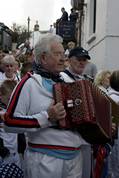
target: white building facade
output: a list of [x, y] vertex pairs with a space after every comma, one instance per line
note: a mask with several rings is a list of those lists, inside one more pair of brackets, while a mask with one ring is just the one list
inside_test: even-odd
[[81, 45], [88, 50], [91, 56], [92, 60], [97, 66], [98, 70], [107, 70], [105, 69], [114, 70], [119, 70], [119, 19], [118, 21], [119, 15], [119, 0], [84, 0], [83, 13], [82, 23], [81, 38]]

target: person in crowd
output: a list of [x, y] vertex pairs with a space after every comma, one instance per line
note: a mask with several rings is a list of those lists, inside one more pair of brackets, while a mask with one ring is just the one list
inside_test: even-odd
[[59, 73], [64, 70], [64, 49], [62, 44], [63, 40], [60, 36], [52, 34], [46, 34], [40, 38], [34, 49], [35, 56], [35, 60], [37, 64], [36, 70], [34, 74], [28, 74], [18, 85], [12, 96], [5, 115], [4, 117], [4, 121], [6, 125], [6, 130], [8, 129], [12, 131], [27, 132], [28, 142], [28, 149], [26, 153], [26, 163], [28, 178], [50, 178], [54, 177], [61, 178], [82, 178], [82, 159], [81, 144], [83, 140], [79, 133], [75, 131], [60, 129], [58, 126], [58, 121], [64, 119], [66, 112], [62, 103], [60, 102], [54, 104], [53, 89], [53, 85], [58, 82], [65, 82], [61, 78]]
[[56, 34], [56, 23], [54, 21], [53, 26], [53, 32], [51, 33]]
[[110, 81], [111, 71], [107, 70], [101, 70], [103, 71], [99, 71], [96, 75], [94, 81], [95, 84], [103, 91], [104, 91], [107, 95], [110, 88]]
[[53, 33], [53, 25], [50, 25], [49, 33]]
[[[94, 82], [102, 91], [108, 95], [108, 93], [110, 89], [110, 81], [111, 71], [107, 70], [101, 70], [103, 71], [99, 71], [96, 75], [94, 81]], [[108, 172], [108, 160], [109, 154], [108, 154], [105, 159], [102, 170], [102, 178], [107, 178]], [[111, 150], [111, 146], [109, 142], [108, 147], [109, 145]], [[100, 145], [97, 145], [97, 146], [98, 149]], [[97, 150], [95, 149], [96, 147], [95, 147], [94, 150]]]
[[60, 26], [60, 24], [66, 24], [68, 21], [68, 14], [64, 7], [61, 8], [62, 16], [58, 19], [56, 21], [56, 29], [55, 27], [56, 34], [60, 34], [59, 33], [58, 31], [60, 30], [58, 30]]
[[19, 44], [16, 54], [15, 58], [16, 57], [17, 58], [21, 56], [31, 52], [32, 51], [29, 40], [26, 40], [24, 44], [23, 42], [20, 46]]
[[56, 33], [56, 23], [53, 23], [53, 25], [50, 25], [49, 33], [57, 34]]
[[62, 15], [60, 19], [59, 18], [59, 22], [64, 22], [68, 21], [68, 14], [63, 6], [61, 9]]
[[21, 79], [20, 73], [21, 69], [21, 64], [19, 60], [18, 59], [14, 60], [16, 61], [15, 70], [15, 74], [18, 81], [22, 80]]
[[[114, 140], [114, 144], [112, 148], [111, 154], [109, 158], [109, 166], [108, 177], [111, 178], [118, 178], [119, 176], [119, 123], [118, 119], [116, 119], [117, 121], [116, 120], [117, 130], [117, 135]], [[113, 71], [110, 77], [110, 84], [111, 88], [108, 93], [108, 94], [119, 106], [119, 70], [114, 70], [116, 71]]]
[[1, 73], [5, 72], [3, 71], [2, 60], [4, 56], [5, 58], [5, 54], [1, 49], [0, 51], [0, 73]]
[[0, 84], [5, 80], [9, 79], [7, 80], [13, 80], [18, 81], [18, 79], [15, 72], [16, 68], [16, 61], [14, 57], [15, 56], [10, 55], [6, 55], [2, 60], [3, 70], [4, 68], [4, 73], [0, 73]]
[[[61, 76], [69, 82], [73, 82], [78, 80], [85, 79], [82, 75], [82, 73], [87, 63], [87, 59], [88, 61], [90, 58], [88, 51], [81, 47], [76, 47], [72, 49], [69, 54], [69, 67], [68, 67], [63, 71], [65, 72], [61, 72]], [[83, 167], [82, 178], [89, 178], [91, 173], [91, 145], [84, 140], [82, 140], [81, 147], [81, 149], [83, 157]]]
[[65, 51], [65, 56], [68, 57], [69, 53], [71, 50], [72, 49], [75, 47], [75, 42], [71, 41], [69, 43], [68, 41], [67, 48]]
[[[74, 80], [83, 79], [86, 77], [82, 76], [82, 74], [84, 69], [87, 63], [87, 60], [90, 60], [90, 55], [89, 57], [88, 51], [81, 47], [76, 47], [74, 48], [70, 51], [68, 58], [69, 58], [69, 60], [70, 66], [67, 68], [66, 69], [64, 72], [61, 72], [61, 75], [66, 78], [70, 78], [71, 81], [71, 74], [72, 76], [73, 82]], [[67, 72], [68, 70], [68, 74]], [[69, 73], [70, 71], [70, 75]]]
[[95, 77], [95, 76], [97, 73], [97, 68], [96, 64], [93, 63], [88, 60], [87, 59], [87, 63], [85, 68], [82, 74], [83, 75], [87, 76], [85, 75], [92, 77], [93, 81]]
[[71, 22], [77, 23], [76, 22], [78, 17], [78, 13], [76, 12], [74, 8], [71, 8], [71, 12], [69, 17], [70, 21]]
[[[17, 134], [15, 133], [8, 133], [4, 131], [4, 125], [1, 119], [0, 122], [0, 137], [2, 145], [0, 147], [1, 152], [0, 150], [1, 165], [2, 164], [14, 163], [18, 166], [21, 167], [20, 158], [19, 159], [18, 149]], [[1, 84], [0, 89], [0, 94], [1, 100], [4, 105], [4, 107], [1, 107], [0, 114], [4, 115], [3, 114], [5, 111], [7, 107], [7, 105], [9, 101], [11, 94], [17, 83], [16, 81], [12, 80], [6, 80]]]
[[25, 61], [23, 62], [33, 62], [33, 50], [29, 50], [29, 51], [25, 53]]
[[28, 72], [32, 72], [33, 71], [33, 67], [32, 62], [24, 62], [21, 68], [21, 78]]

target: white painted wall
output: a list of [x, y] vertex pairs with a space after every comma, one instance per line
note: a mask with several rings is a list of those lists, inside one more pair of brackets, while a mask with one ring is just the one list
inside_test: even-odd
[[87, 7], [84, 7], [84, 24], [82, 34], [82, 46], [89, 50], [89, 52], [92, 58], [92, 62], [94, 62], [97, 66], [99, 70], [104, 69], [110, 69], [112, 70], [119, 69], [119, 0], [97, 0], [97, 4], [96, 21], [96, 33], [91, 35], [92, 36], [89, 35], [90, 17], [90, 3], [93, 1], [91, 0], [85, 0], [85, 2], [87, 5]]
[[[119, 70], [119, 37], [108, 37], [106, 40], [106, 57], [105, 66], [109, 68], [110, 69], [115, 70]], [[107, 64], [106, 62], [107, 60]]]

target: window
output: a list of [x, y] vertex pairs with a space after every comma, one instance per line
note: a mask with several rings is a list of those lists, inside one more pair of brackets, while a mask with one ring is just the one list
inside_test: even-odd
[[90, 20], [89, 25], [89, 36], [92, 36], [96, 31], [96, 0], [90, 0], [90, 9], [89, 22]]

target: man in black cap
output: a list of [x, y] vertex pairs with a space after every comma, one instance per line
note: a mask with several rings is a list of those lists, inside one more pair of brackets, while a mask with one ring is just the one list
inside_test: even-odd
[[95, 64], [91, 62], [89, 62], [91, 58], [90, 57], [87, 50], [86, 50], [81, 47], [76, 47], [75, 49], [74, 47], [74, 51], [73, 49], [69, 55], [69, 59], [70, 58], [74, 56], [78, 58], [77, 59], [80, 61], [84, 60], [82, 61], [85, 61], [85, 69], [84, 67], [83, 72], [80, 73], [79, 71], [77, 72], [76, 70], [76, 73], [78, 73], [84, 76], [85, 78], [93, 81], [97, 72], [97, 68]]
[[[87, 63], [87, 60], [90, 60], [90, 57], [88, 51], [81, 47], [76, 47], [72, 49], [69, 54], [69, 63], [70, 63], [69, 67], [66, 68], [64, 72], [61, 72], [61, 75], [64, 80], [67, 80], [67, 82], [71, 82], [70, 83], [78, 80], [85, 79], [85, 78], [82, 74]], [[91, 169], [91, 145], [84, 140], [85, 139], [81, 139], [83, 140], [81, 144], [81, 149], [83, 157], [83, 165], [82, 178], [88, 178], [90, 177]]]
[[61, 72], [61, 74], [65, 79], [65, 77], [68, 78], [70, 78], [68, 79], [73, 81], [77, 80], [86, 78], [82, 76], [82, 74], [87, 63], [87, 60], [90, 60], [90, 55], [89, 57], [88, 51], [81, 47], [77, 47], [73, 48], [70, 52], [68, 58], [69, 56], [69, 62], [70, 64], [68, 68], [66, 68], [64, 72]]

